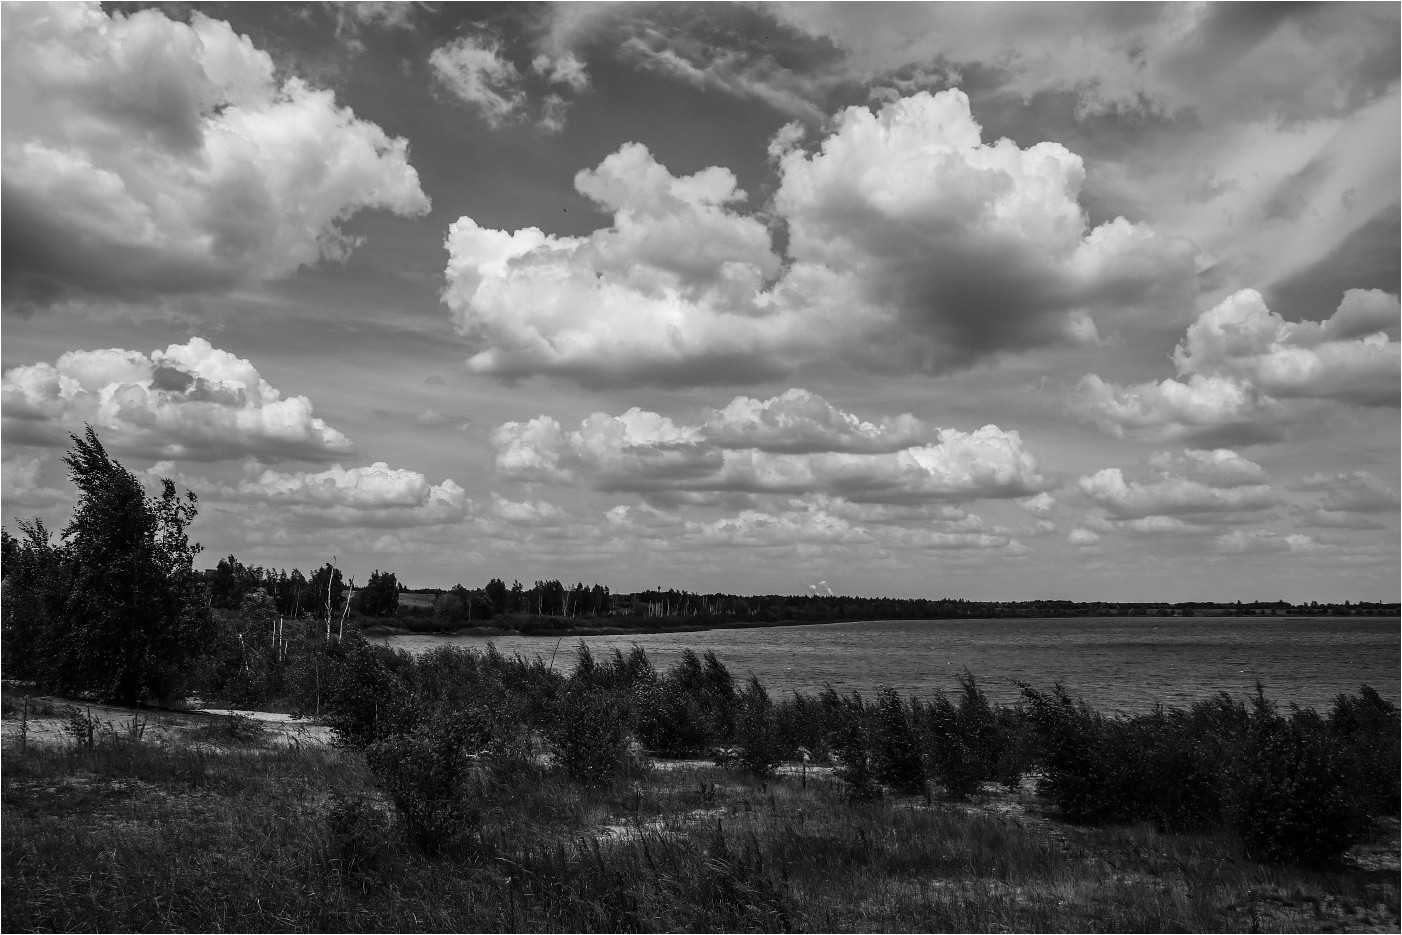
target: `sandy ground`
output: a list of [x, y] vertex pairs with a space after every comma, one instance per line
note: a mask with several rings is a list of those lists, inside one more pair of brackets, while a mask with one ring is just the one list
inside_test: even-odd
[[186, 712], [157, 709], [136, 709], [98, 704], [77, 703], [41, 694], [29, 697], [30, 714], [24, 719], [21, 695], [8, 693], [5, 697], [16, 705], [15, 710], [7, 711], [0, 722], [0, 731], [6, 744], [18, 743], [22, 730], [22, 721], [27, 721], [27, 742], [48, 745], [70, 744], [75, 741], [67, 729], [68, 713], [74, 710], [93, 721], [96, 734], [121, 738], [137, 736], [148, 742], [167, 742], [208, 743], [201, 735], [206, 729], [219, 727], [221, 717], [238, 716], [249, 718], [263, 726], [267, 743], [272, 746], [290, 746], [300, 744], [328, 745], [331, 740], [329, 728], [284, 714], [226, 709], [194, 709]]

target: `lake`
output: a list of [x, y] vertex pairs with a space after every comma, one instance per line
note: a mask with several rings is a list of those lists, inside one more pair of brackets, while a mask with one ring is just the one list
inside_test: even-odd
[[1139, 712], [1157, 703], [1181, 706], [1225, 691], [1240, 698], [1253, 691], [1258, 679], [1274, 701], [1324, 708], [1340, 693], [1368, 684], [1394, 703], [1398, 702], [1401, 649], [1398, 618], [1119, 617], [858, 622], [770, 628], [718, 629], [698, 632], [564, 637], [398, 635], [375, 640], [416, 653], [447, 644], [482, 649], [491, 641], [504, 654], [540, 655], [565, 672], [573, 668], [575, 649], [581, 639], [596, 656], [641, 645], [660, 672], [670, 666], [685, 649], [712, 650], [739, 680], [755, 673], [773, 694], [795, 690], [814, 692], [829, 684], [843, 692], [857, 690], [869, 696], [880, 685], [923, 696], [957, 688], [956, 675], [968, 668], [994, 702], [1012, 703], [1017, 697], [1016, 679], [1044, 689], [1059, 681], [1098, 710]]

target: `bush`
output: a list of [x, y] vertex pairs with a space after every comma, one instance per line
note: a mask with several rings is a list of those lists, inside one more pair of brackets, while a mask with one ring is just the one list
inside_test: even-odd
[[952, 797], [963, 798], [978, 791], [984, 782], [997, 779], [1007, 785], [1015, 785], [1020, 778], [1020, 766], [1009, 751], [1010, 743], [1007, 730], [971, 674], [966, 672], [959, 676], [960, 692], [957, 708], [943, 693], [938, 694], [925, 714], [933, 775]]
[[1398, 708], [1380, 697], [1370, 686], [1364, 685], [1357, 696], [1341, 694], [1337, 697], [1329, 714], [1328, 725], [1331, 732], [1341, 743], [1349, 763], [1348, 773], [1354, 778], [1355, 795], [1375, 814], [1394, 815], [1399, 812], [1399, 765], [1402, 761], [1402, 753], [1399, 749], [1400, 724]]
[[926, 773], [919, 743], [909, 715], [898, 694], [892, 688], [881, 688], [878, 693], [873, 732], [873, 756], [876, 779], [896, 792], [907, 794], [926, 792]]
[[771, 776], [782, 758], [782, 752], [778, 745], [778, 735], [773, 703], [757, 677], [751, 675], [745, 689], [740, 693], [735, 718], [735, 739], [739, 747], [737, 762], [754, 778], [763, 780]]
[[1335, 861], [1361, 837], [1368, 824], [1364, 805], [1350, 794], [1351, 779], [1346, 751], [1314, 710], [1295, 711], [1288, 719], [1276, 715], [1259, 694], [1247, 742], [1227, 770], [1225, 800], [1226, 817], [1251, 856], [1265, 861], [1318, 864]]
[[410, 732], [375, 741], [366, 748], [366, 761], [393, 803], [406, 839], [427, 855], [437, 855], [454, 845], [462, 834], [475, 826], [479, 814], [471, 805], [471, 780], [475, 765], [471, 757], [484, 746], [487, 738], [479, 719], [465, 717], [441, 720], [419, 726]]
[[852, 803], [868, 802], [881, 797], [882, 791], [870, 751], [871, 744], [865, 707], [859, 694], [854, 691], [850, 699], [843, 699], [837, 726], [829, 742], [835, 762], [834, 775], [842, 782], [847, 799]]
[[626, 706], [615, 692], [574, 683], [568, 686], [558, 700], [555, 715], [547, 731], [555, 751], [556, 762], [573, 782], [586, 787], [602, 787], [632, 771], [641, 764], [636, 763], [631, 749]]

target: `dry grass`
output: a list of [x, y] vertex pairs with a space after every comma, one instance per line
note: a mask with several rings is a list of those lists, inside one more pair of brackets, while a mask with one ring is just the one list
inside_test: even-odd
[[112, 735], [84, 749], [62, 742], [18, 746], [12, 737], [3, 751], [3, 928], [7, 931], [659, 931], [1398, 931], [1396, 833], [1364, 855], [1361, 865], [1314, 872], [1250, 864], [1223, 836], [1158, 835], [1148, 827], [1084, 829], [1051, 821], [1031, 793], [988, 795], [966, 805], [904, 797], [853, 808], [830, 777], [810, 771], [805, 785], [787, 774], [762, 786], [711, 766], [654, 770], [639, 782], [587, 793], [546, 772], [478, 786], [476, 830], [433, 861], [403, 845], [360, 754], [307, 744], [291, 746], [192, 743], [187, 715], [173, 715], [176, 726], [157, 724], [139, 741]]

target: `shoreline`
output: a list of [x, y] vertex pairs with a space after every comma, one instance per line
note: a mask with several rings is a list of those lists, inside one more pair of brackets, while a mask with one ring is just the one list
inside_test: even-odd
[[663, 618], [646, 618], [648, 623], [633, 625], [602, 625], [521, 630], [509, 627], [473, 626], [427, 630], [378, 623], [360, 627], [360, 633], [373, 638], [405, 636], [446, 637], [477, 637], [484, 638], [506, 636], [529, 638], [556, 639], [569, 636], [616, 636], [698, 632], [721, 630], [774, 628], [860, 623], [923, 622], [940, 623], [951, 621], [973, 622], [1112, 620], [1173, 622], [1202, 619], [1229, 619], [1235, 621], [1352, 621], [1358, 619], [1399, 619], [1378, 616], [1302, 615], [1263, 616], [1223, 614], [1180, 616], [1153, 615], [1135, 616], [1130, 615], [982, 616], [923, 618], [862, 618], [823, 620], [742, 621], [691, 623], [653, 623]]

